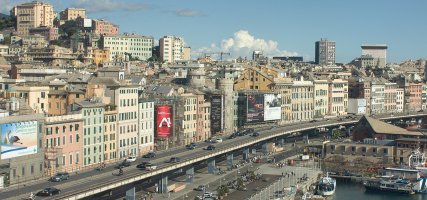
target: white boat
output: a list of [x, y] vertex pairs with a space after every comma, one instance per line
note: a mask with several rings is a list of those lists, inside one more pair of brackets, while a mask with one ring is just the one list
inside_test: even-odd
[[334, 194], [335, 193], [336, 185], [336, 180], [328, 176], [328, 172], [326, 176], [321, 178], [320, 179], [317, 185], [317, 194], [324, 196], [330, 196]]

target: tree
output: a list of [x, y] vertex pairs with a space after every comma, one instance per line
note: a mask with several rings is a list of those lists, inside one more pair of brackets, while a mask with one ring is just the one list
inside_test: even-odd
[[58, 32], [62, 34], [64, 34], [69, 38], [77, 32], [82, 30], [81, 27], [80, 28], [75, 20], [68, 20], [70, 21], [66, 21], [63, 25], [62, 24], [59, 28]]
[[332, 139], [338, 139], [341, 135], [341, 131], [338, 129], [334, 129], [332, 132], [332, 137], [331, 135]]

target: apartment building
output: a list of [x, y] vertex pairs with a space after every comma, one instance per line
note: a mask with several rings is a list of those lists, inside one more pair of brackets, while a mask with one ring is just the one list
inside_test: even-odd
[[398, 85], [395, 83], [390, 82], [386, 82], [385, 84], [385, 88], [384, 95], [385, 95], [384, 100], [384, 108], [386, 113], [396, 113], [397, 111], [397, 93]]
[[83, 153], [83, 162], [82, 167], [94, 167], [105, 161], [104, 160], [104, 121], [105, 111], [104, 104], [97, 101], [95, 99], [87, 101], [81, 101], [76, 104], [80, 106], [79, 109], [83, 116]]
[[39, 27], [31, 28], [29, 30], [29, 34], [31, 35], [35, 35], [37, 34], [43, 36], [46, 41], [48, 41], [57, 40], [59, 37], [58, 32], [58, 28], [54, 27], [50, 27], [43, 26]]
[[28, 104], [34, 111], [34, 113], [43, 114], [48, 113], [48, 103], [49, 87], [47, 86], [43, 86], [27, 84], [26, 84], [18, 86], [14, 86], [14, 91], [10, 93], [11, 97], [15, 97], [24, 100], [26, 104]]
[[49, 175], [53, 175], [57, 172], [64, 172], [62, 171], [70, 172], [80, 170], [82, 164], [80, 155], [83, 149], [83, 143], [80, 138], [84, 135], [82, 134], [83, 126], [83, 118], [81, 113], [75, 114], [47, 117], [45, 119], [45, 133], [44, 137], [45, 145], [45, 152], [46, 174]]
[[110, 96], [115, 100], [113, 101], [117, 107], [118, 115], [118, 124], [117, 124], [119, 132], [118, 137], [118, 144], [119, 158], [124, 158], [130, 155], [138, 155], [138, 150], [139, 146], [138, 141], [139, 130], [138, 111], [138, 87], [130, 85], [121, 85], [117, 88], [109, 87], [110, 91], [114, 91], [114, 96]]
[[108, 21], [101, 19], [95, 19], [93, 20], [92, 21], [92, 29], [94, 33], [101, 35], [107, 35], [105, 36], [115, 35], [119, 34], [119, 27], [116, 25]]
[[65, 21], [75, 20], [79, 17], [85, 19], [86, 17], [86, 10], [82, 8], [66, 8], [65, 10], [60, 12], [59, 15], [61, 23], [61, 24], [65, 23]]
[[118, 116], [117, 107], [114, 105], [106, 105], [105, 107], [104, 124], [104, 161], [107, 162], [112, 162], [117, 160], [118, 158], [118, 144], [117, 146], [118, 140], [117, 135], [118, 131], [117, 126], [118, 122], [117, 117]]
[[397, 88], [396, 91], [396, 112], [404, 112], [404, 108], [405, 102], [404, 97], [405, 93], [404, 95], [404, 89], [402, 88]]
[[18, 36], [25, 36], [29, 35], [29, 29], [38, 27], [43, 26], [48, 27], [52, 27], [55, 16], [54, 10], [52, 5], [41, 2], [33, 1], [28, 3], [24, 3], [16, 6], [12, 9], [12, 14], [16, 16], [17, 22], [17, 32]]
[[185, 43], [183, 38], [175, 36], [164, 36], [159, 40], [160, 52], [160, 59], [162, 62], [169, 63], [174, 63], [177, 61], [184, 60], [185, 53], [184, 51]]
[[328, 80], [315, 80], [313, 81], [314, 85], [314, 107], [315, 105], [314, 112], [314, 116], [317, 117], [321, 117], [326, 115], [329, 114], [329, 85]]
[[105, 63], [110, 61], [110, 50], [108, 49], [94, 49], [93, 51], [92, 49], [92, 54], [93, 64], [97, 65], [95, 66], [100, 66]]
[[385, 85], [383, 81], [381, 80], [375, 80], [371, 82], [371, 95], [370, 108], [371, 114], [377, 114], [384, 113], [385, 111], [384, 103], [385, 95], [384, 93], [385, 89]]
[[328, 115], [337, 116], [345, 115], [347, 114], [348, 104], [348, 81], [343, 79], [331, 79], [333, 80], [329, 80], [328, 87], [328, 93], [329, 99], [328, 103], [329, 111]]
[[103, 49], [108, 49], [110, 53], [110, 60], [114, 60], [114, 58], [124, 58], [128, 53], [132, 58], [142, 60], [144, 61], [151, 57], [152, 57], [152, 50], [154, 43], [153, 37], [133, 34], [125, 34], [123, 35], [108, 35], [103, 37], [102, 41], [102, 45]]
[[270, 91], [271, 84], [273, 83], [273, 77], [257, 68], [251, 67], [245, 69], [239, 77], [234, 82], [234, 89], [235, 91], [242, 90], [251, 90], [266, 91]]
[[154, 101], [149, 100], [139, 99], [138, 102], [138, 131], [139, 135], [138, 136], [138, 153], [139, 155], [143, 155], [149, 152], [154, 150], [154, 133], [155, 127], [154, 123], [155, 119], [154, 107]]
[[415, 83], [411, 82], [410, 84], [409, 82], [409, 92], [410, 94], [409, 99], [409, 111], [418, 111], [422, 109], [422, 83]]
[[300, 79], [296, 80], [293, 81], [292, 88], [292, 96], [291, 100], [292, 114], [292, 121], [296, 122], [299, 121], [305, 121], [313, 119], [314, 115], [314, 85], [312, 81], [308, 81], [301, 77]]
[[322, 38], [321, 40], [316, 42], [315, 45], [315, 60], [316, 64], [321, 65], [334, 65], [335, 63], [335, 50], [336, 52], [335, 46], [335, 42], [333, 41], [329, 41], [326, 39]]
[[281, 119], [280, 123], [282, 124], [291, 122], [293, 117], [292, 112], [293, 112], [292, 105], [292, 88], [293, 82], [292, 84], [292, 79], [288, 78], [276, 78], [274, 79], [274, 83], [272, 86], [272, 91], [277, 93], [281, 95]]

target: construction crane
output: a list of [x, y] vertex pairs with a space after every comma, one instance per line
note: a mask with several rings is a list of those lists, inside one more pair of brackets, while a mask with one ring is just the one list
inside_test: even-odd
[[224, 60], [223, 59], [223, 55], [227, 55], [229, 56], [231, 55], [230, 52], [203, 52], [203, 54], [205, 58], [209, 55], [220, 55], [220, 61]]

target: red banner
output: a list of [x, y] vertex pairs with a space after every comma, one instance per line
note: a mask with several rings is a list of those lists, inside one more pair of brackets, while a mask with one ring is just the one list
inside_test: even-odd
[[162, 105], [164, 106], [158, 106], [157, 109], [157, 118], [156, 122], [157, 128], [157, 137], [161, 137], [165, 138], [166, 137], [170, 137], [172, 133], [172, 120], [171, 107], [167, 105]]

